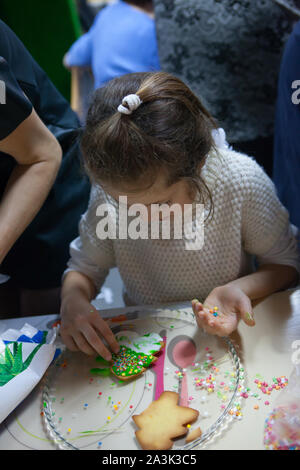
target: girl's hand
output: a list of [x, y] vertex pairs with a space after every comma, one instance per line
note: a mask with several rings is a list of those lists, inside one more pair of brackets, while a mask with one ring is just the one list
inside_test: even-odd
[[[226, 285], [215, 288], [210, 294], [202, 305], [196, 298], [191, 302], [198, 326], [202, 328], [205, 332], [219, 336], [229, 336], [237, 327], [240, 319], [242, 319], [247, 325], [251, 327], [255, 325], [255, 321], [253, 317], [253, 312], [251, 302], [249, 298], [240, 288], [230, 285]], [[213, 316], [216, 311], [217, 316]]]
[[63, 302], [61, 312], [61, 324], [60, 333], [63, 341], [69, 350], [74, 351], [81, 351], [89, 355], [99, 354], [109, 362], [112, 358], [111, 353], [103, 341], [104, 338], [111, 350], [116, 354], [119, 350], [119, 345], [114, 336], [106, 321], [102, 319], [97, 310], [91, 305], [89, 301], [82, 296], [74, 296], [74, 298]]

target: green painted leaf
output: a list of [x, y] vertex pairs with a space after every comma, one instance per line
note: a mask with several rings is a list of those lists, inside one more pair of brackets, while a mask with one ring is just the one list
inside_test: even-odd
[[[14, 346], [14, 352], [15, 350], [14, 359], [14, 363], [11, 369], [11, 373], [14, 375], [16, 375], [22, 372], [23, 368], [22, 349], [22, 343], [15, 343]], [[15, 346], [16, 344], [16, 348]]]
[[6, 374], [8, 375], [1, 375], [0, 378], [0, 386], [3, 386], [7, 384], [13, 377], [11, 374]]
[[14, 356], [17, 354], [18, 348], [18, 344], [19, 346], [18, 342], [14, 342], [13, 345], [13, 354]]
[[9, 347], [9, 345], [6, 345], [5, 348], [5, 360], [6, 364], [10, 369], [13, 366], [14, 362], [14, 358], [12, 353]]
[[41, 342], [41, 344], [45, 344], [46, 342], [47, 334], [48, 336], [48, 331], [44, 330], [43, 333], [43, 338]]
[[0, 368], [0, 376], [10, 374], [10, 369], [4, 365], [1, 365]]
[[38, 344], [34, 349], [29, 355], [25, 361], [24, 360], [23, 366], [23, 370], [25, 370], [30, 364], [32, 360], [38, 351], [42, 346], [44, 344], [40, 343], [42, 344]]
[[[6, 345], [5, 350], [4, 358], [5, 362], [0, 364], [0, 386], [3, 386], [7, 383], [13, 378], [25, 370], [30, 364], [32, 360], [38, 351], [45, 342], [47, 334], [46, 330], [43, 334], [43, 338], [42, 343], [37, 345], [24, 362], [23, 363], [22, 350], [23, 343], [13, 342], [13, 353], [10, 349], [9, 345]], [[3, 362], [3, 356], [1, 361]]]

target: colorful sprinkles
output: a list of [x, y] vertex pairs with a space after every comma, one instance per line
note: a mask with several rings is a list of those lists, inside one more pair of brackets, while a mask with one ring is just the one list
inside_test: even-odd
[[219, 315], [218, 311], [218, 307], [216, 305], [214, 308], [209, 310], [210, 313], [213, 314], [214, 317], [218, 317]]
[[113, 361], [112, 366], [112, 370], [115, 375], [123, 377], [131, 377], [139, 374], [146, 368], [150, 366], [154, 359], [154, 355], [149, 355], [142, 353], [137, 353], [131, 349], [121, 344], [119, 354], [112, 354], [112, 359]]
[[[300, 425], [299, 420], [295, 419], [295, 415], [294, 411], [283, 407], [278, 407], [273, 410], [265, 421], [264, 434], [264, 445], [267, 450], [300, 450]], [[294, 421], [292, 426], [288, 423], [291, 423], [291, 419]], [[284, 428], [284, 435], [280, 434]], [[293, 417], [288, 413], [292, 412], [292, 416]], [[282, 424], [284, 421], [284, 427]], [[299, 406], [298, 411], [299, 413]]]
[[[209, 394], [216, 394], [219, 400], [221, 401], [220, 406], [221, 410], [225, 410], [228, 403], [237, 385], [237, 380], [235, 372], [229, 371], [222, 372], [220, 367], [222, 360], [216, 361], [210, 348], [205, 347], [205, 355], [206, 359], [201, 363], [193, 363], [190, 371], [196, 373], [194, 380], [195, 391], [204, 391], [207, 395], [200, 396], [200, 402], [204, 404]], [[270, 396], [272, 392], [281, 390], [288, 385], [288, 380], [286, 376], [274, 377], [271, 384], [267, 383], [260, 374], [257, 374], [254, 383], [258, 389], [257, 391], [243, 385], [244, 375], [244, 370], [241, 366], [240, 371], [240, 376], [241, 382], [238, 387], [238, 398], [231, 408], [228, 412], [230, 416], [238, 419], [242, 419], [242, 409], [240, 400], [244, 400], [252, 398], [260, 401], [263, 395]], [[181, 381], [184, 371], [175, 370], [175, 376]], [[259, 405], [255, 404], [252, 408], [256, 411], [260, 409]], [[264, 406], [269, 406], [270, 402], [268, 399], [264, 401]], [[189, 403], [196, 398], [193, 396], [189, 396]], [[205, 412], [201, 415], [205, 417]]]

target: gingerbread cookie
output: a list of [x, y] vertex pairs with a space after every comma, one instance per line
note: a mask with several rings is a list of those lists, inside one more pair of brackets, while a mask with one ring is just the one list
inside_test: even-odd
[[135, 433], [138, 441], [144, 450], [167, 450], [172, 448], [173, 444], [173, 439], [186, 435], [188, 430], [187, 425], [196, 421], [199, 415], [198, 411], [188, 407], [183, 407], [178, 405], [179, 397], [178, 393], [170, 391], [166, 391], [161, 394], [159, 399], [151, 403], [149, 407], [139, 415], [135, 415], [132, 417], [139, 430]]
[[120, 345], [120, 350], [118, 354], [112, 354], [111, 372], [121, 380], [128, 380], [132, 378], [141, 375], [151, 364], [157, 360], [156, 354], [164, 347], [164, 344], [161, 337], [155, 333], [150, 333], [138, 338], [131, 338], [127, 335], [123, 335], [116, 337], [116, 338]]

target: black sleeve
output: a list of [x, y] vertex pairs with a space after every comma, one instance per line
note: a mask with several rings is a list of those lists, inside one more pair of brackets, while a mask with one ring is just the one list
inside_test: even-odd
[[0, 81], [1, 79], [0, 88], [1, 93], [0, 100], [0, 140], [2, 140], [14, 131], [32, 112], [32, 103], [27, 99], [10, 69], [6, 60], [2, 57], [0, 57]]

